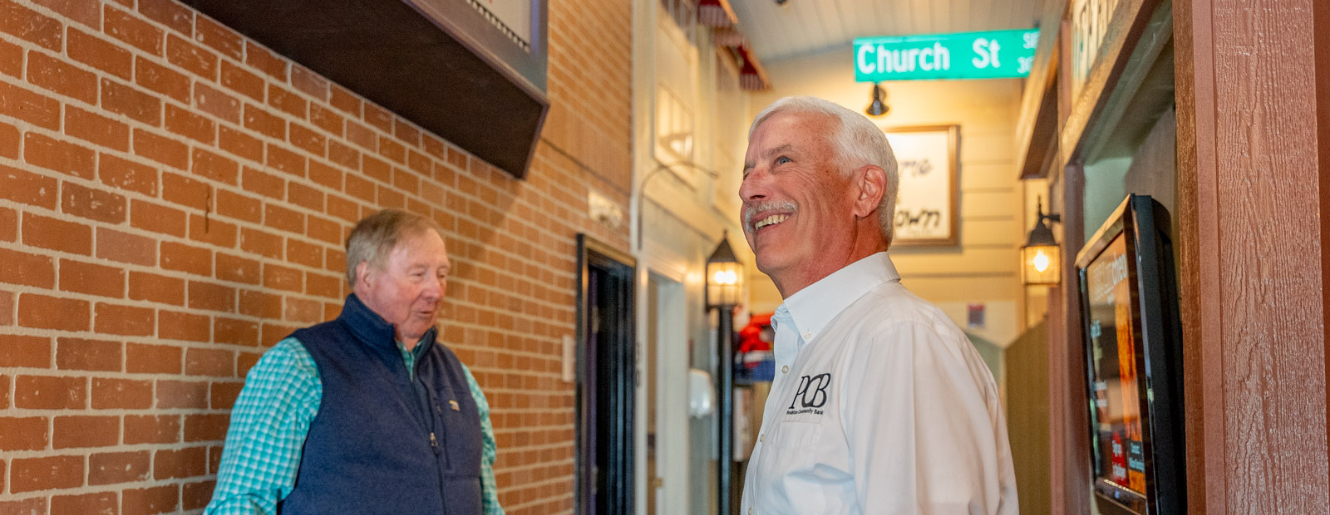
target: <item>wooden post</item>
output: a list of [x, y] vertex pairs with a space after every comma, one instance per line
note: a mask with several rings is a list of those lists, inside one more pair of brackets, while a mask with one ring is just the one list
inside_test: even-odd
[[1321, 251], [1330, 229], [1312, 210], [1330, 207], [1324, 187], [1329, 186], [1330, 86], [1330, 8], [1323, 0], [1174, 0], [1177, 87], [1181, 287], [1187, 413], [1188, 513], [1323, 513], [1330, 500], [1327, 400], [1327, 308], [1324, 294], [1330, 265]]

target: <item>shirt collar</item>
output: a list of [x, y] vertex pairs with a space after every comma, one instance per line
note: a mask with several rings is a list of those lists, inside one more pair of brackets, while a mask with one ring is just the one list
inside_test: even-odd
[[[395, 327], [369, 308], [354, 294], [349, 294], [346, 300], [339, 318], [359, 340], [374, 348], [385, 350], [399, 347], [396, 337]], [[431, 327], [422, 337], [414, 349], [418, 356], [428, 347], [433, 345], [437, 332], [437, 327]]]
[[848, 265], [792, 295], [777, 309], [787, 311], [792, 322], [802, 339], [805, 344], [818, 334], [840, 313], [864, 295], [881, 284], [900, 280], [900, 276], [886, 252], [879, 252]]

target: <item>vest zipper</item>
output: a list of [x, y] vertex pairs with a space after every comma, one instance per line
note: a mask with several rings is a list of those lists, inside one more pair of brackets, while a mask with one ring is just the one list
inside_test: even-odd
[[438, 445], [435, 433], [431, 431], [429, 436], [430, 438], [431, 447], [437, 450], [438, 449]]

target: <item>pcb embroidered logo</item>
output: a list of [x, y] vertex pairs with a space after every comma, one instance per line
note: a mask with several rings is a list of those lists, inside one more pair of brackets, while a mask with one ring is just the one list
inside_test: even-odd
[[791, 403], [787, 409], [786, 415], [814, 414], [821, 415], [825, 412], [821, 408], [825, 405], [828, 399], [827, 389], [831, 384], [831, 373], [822, 373], [824, 374], [802, 376]]

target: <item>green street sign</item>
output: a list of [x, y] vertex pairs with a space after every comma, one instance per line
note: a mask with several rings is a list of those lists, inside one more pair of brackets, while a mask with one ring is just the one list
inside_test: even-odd
[[1038, 29], [1029, 29], [911, 36], [858, 38], [853, 41], [856, 82], [872, 82], [904, 80], [1017, 78], [1029, 75], [1038, 41]]

